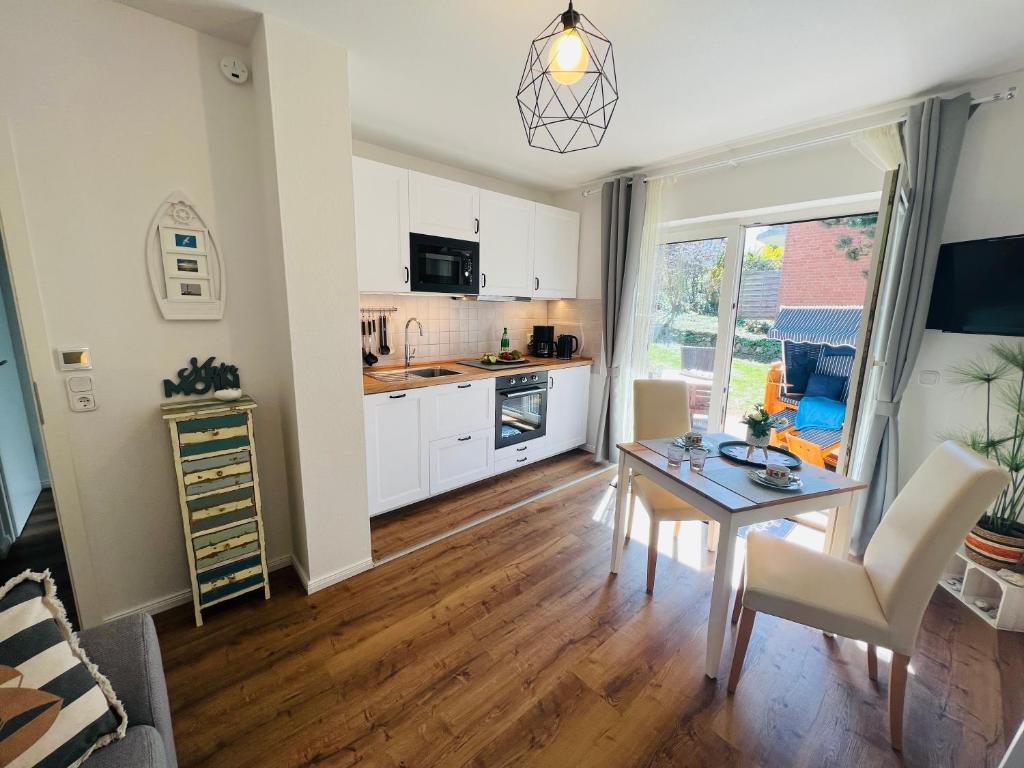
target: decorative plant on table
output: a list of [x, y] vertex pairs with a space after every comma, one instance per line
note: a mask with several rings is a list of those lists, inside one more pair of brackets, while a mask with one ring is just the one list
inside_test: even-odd
[[[1011, 475], [1011, 481], [989, 510], [985, 513], [965, 540], [966, 554], [973, 560], [989, 567], [1019, 569], [1024, 568], [1024, 526], [1019, 522], [1024, 506], [1024, 347], [1003, 342], [991, 346], [994, 361], [974, 361], [952, 370], [959, 384], [984, 387], [986, 400], [984, 429], [968, 430], [953, 437], [959, 441], [1007, 469]], [[993, 400], [1008, 408], [1009, 416], [1004, 423], [993, 425]]]
[[747, 428], [745, 441], [748, 446], [747, 456], [750, 457], [755, 448], [762, 448], [767, 462], [767, 451], [771, 438], [771, 429], [788, 427], [788, 420], [778, 415], [774, 416], [768, 412], [762, 404], [756, 404], [752, 410], [744, 415], [741, 421]]

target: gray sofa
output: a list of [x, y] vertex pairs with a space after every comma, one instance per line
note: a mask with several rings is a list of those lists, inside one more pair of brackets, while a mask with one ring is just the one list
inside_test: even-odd
[[177, 768], [177, 764], [166, 685], [155, 626], [149, 616], [140, 614], [131, 616], [79, 633], [80, 643], [90, 658], [107, 677], [128, 714], [128, 728], [125, 738], [98, 750], [84, 763], [84, 768]]

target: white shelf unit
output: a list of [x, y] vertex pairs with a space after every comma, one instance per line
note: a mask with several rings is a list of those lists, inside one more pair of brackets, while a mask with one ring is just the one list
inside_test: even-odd
[[[999, 630], [1024, 632], [1024, 587], [1013, 586], [998, 576], [995, 570], [981, 565], [969, 559], [961, 546], [948, 564], [940, 581], [940, 586], [956, 598], [989, 625]], [[990, 617], [988, 611], [984, 611], [973, 604], [976, 598], [983, 598], [996, 607], [997, 613], [994, 619]], [[961, 589], [957, 590], [946, 581], [954, 576], [962, 579]]]

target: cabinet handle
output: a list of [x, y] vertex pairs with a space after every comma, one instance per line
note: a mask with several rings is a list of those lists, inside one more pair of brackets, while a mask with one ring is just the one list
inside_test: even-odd
[[549, 389], [553, 389], [555, 386], [555, 381], [554, 377], [549, 375]]
[[539, 290], [540, 283], [539, 279], [540, 278], [535, 276], [535, 290]]
[[462, 389], [466, 388], [470, 388], [472, 386], [469, 382], [465, 384], [461, 384], [457, 385], [457, 388]]
[[516, 459], [516, 463], [522, 463], [527, 461], [529, 459], [526, 457], [524, 457], [520, 459]]
[[458, 438], [458, 441], [467, 441], [471, 440], [472, 436], [471, 435], [467, 436]]
[[389, 399], [398, 399], [406, 397], [407, 393], [403, 393], [401, 394], [395, 394], [389, 395]]
[[404, 266], [405, 273], [405, 277], [404, 281], [407, 285], [410, 281], [410, 273], [409, 268], [407, 265], [405, 268]]
[[481, 273], [481, 288], [485, 288], [486, 286], [486, 273]]
[[474, 221], [474, 232], [475, 234], [479, 234], [480, 228], [480, 222], [479, 218], [475, 218]]
[[517, 452], [522, 452], [527, 450], [527, 446], [522, 446], [524, 447], [517, 448], [516, 451]]

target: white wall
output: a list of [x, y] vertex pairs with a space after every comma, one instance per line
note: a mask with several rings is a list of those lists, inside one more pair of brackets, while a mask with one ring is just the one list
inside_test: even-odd
[[[350, 127], [346, 51], [334, 44], [272, 18], [264, 16], [254, 40], [258, 92], [269, 95], [260, 123], [263, 150], [267, 153], [276, 197], [269, 218], [280, 218], [271, 228], [284, 268], [294, 401], [286, 411], [288, 456], [296, 516], [296, 559], [310, 590], [324, 586], [371, 565], [366, 482], [361, 368], [358, 364], [359, 344], [355, 323], [359, 305], [356, 273]], [[266, 128], [272, 128], [272, 139], [267, 139]]]
[[[981, 106], [969, 121], [943, 236], [944, 243], [1024, 233], [1024, 155], [1021, 151], [1021, 139], [1024, 135], [1024, 101], [1018, 100]], [[965, 362], [984, 352], [998, 337], [955, 334], [926, 331], [912, 382], [904, 395], [900, 418], [902, 481], [906, 480], [940, 441], [940, 434], [961, 427], [979, 428], [984, 423], [983, 391], [968, 389], [950, 382], [949, 367]], [[977, 84], [970, 89], [979, 96], [1002, 90], [1013, 85], [1024, 86], [1024, 71]], [[922, 371], [937, 371], [941, 378], [937, 384], [925, 387], [919, 380]]]
[[[278, 397], [277, 362], [261, 346], [268, 327], [262, 309], [273, 288], [260, 277], [267, 252], [249, 225], [263, 216], [247, 127], [252, 117], [252, 90], [227, 83], [214, 68], [222, 52], [246, 53], [180, 26], [104, 0], [35, 0], [30, 3], [4, 3], [0, 15], [0, 109], [11, 122], [23, 200], [51, 347], [85, 345], [92, 347], [98, 411], [67, 416], [89, 548], [99, 584], [101, 615], [110, 616], [187, 592], [189, 582], [167, 430], [160, 418], [161, 382], [194, 355], [214, 355], [239, 365], [244, 386], [261, 404], [256, 415], [270, 559], [289, 555], [291, 547], [276, 402]], [[229, 286], [226, 318], [219, 322], [169, 322], [162, 320], [149, 289], [144, 256], [146, 232], [157, 205], [176, 187], [185, 190], [214, 224], [226, 261]], [[63, 380], [53, 367], [33, 372], [36, 377]]]

